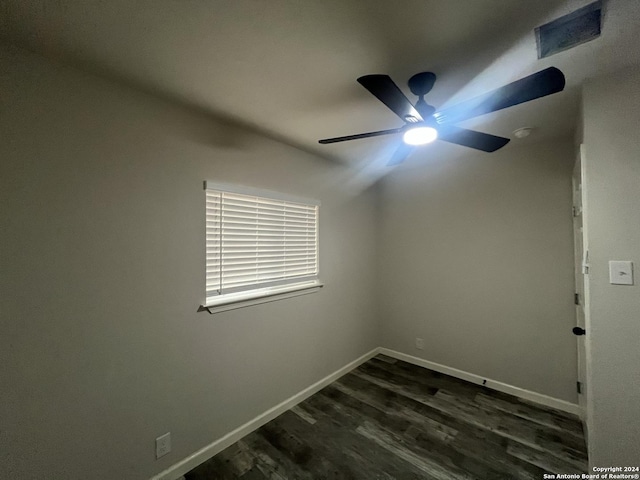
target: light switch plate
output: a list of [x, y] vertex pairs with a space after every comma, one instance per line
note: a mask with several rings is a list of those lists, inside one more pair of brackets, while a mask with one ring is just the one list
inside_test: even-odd
[[611, 284], [620, 285], [633, 285], [633, 265], [631, 261], [609, 261], [610, 281]]

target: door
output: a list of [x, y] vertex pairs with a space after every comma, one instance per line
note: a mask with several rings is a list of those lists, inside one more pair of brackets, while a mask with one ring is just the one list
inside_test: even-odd
[[588, 291], [587, 277], [588, 273], [588, 249], [585, 244], [584, 201], [583, 180], [584, 176], [583, 161], [584, 145], [580, 147], [580, 156], [576, 161], [573, 173], [573, 219], [574, 241], [575, 271], [575, 296], [576, 326], [573, 331], [577, 341], [577, 374], [578, 382], [577, 386], [579, 403], [582, 412], [583, 424], [585, 419], [586, 409], [586, 367], [585, 334], [590, 333], [585, 331], [585, 316], [587, 311]]

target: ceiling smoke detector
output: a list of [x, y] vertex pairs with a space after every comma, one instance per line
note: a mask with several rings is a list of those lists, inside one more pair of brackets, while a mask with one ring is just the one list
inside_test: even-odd
[[528, 137], [532, 132], [534, 128], [528, 127], [523, 127], [513, 131], [513, 134], [516, 138], [521, 139]]

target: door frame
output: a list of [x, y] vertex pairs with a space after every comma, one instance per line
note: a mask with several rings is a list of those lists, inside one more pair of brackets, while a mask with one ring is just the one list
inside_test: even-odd
[[589, 271], [588, 218], [588, 210], [586, 190], [586, 182], [588, 170], [584, 144], [581, 143], [572, 176], [572, 187], [574, 212], [573, 216], [575, 279], [575, 292], [579, 294], [579, 301], [576, 305], [576, 326], [584, 328], [587, 333], [576, 337], [578, 362], [577, 363], [577, 376], [582, 388], [578, 398], [585, 437], [588, 442], [588, 427], [590, 388], [589, 376], [590, 368], [590, 345], [589, 338], [590, 332], [589, 305]]

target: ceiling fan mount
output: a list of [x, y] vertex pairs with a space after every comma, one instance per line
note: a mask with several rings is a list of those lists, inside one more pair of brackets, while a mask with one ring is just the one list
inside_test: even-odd
[[[487, 152], [494, 152], [507, 144], [510, 139], [458, 127], [453, 124], [478, 116], [520, 104], [562, 91], [565, 85], [565, 78], [561, 71], [553, 66], [480, 96], [440, 111], [425, 102], [424, 96], [432, 90], [437, 77], [433, 72], [423, 72], [413, 75], [408, 82], [409, 90], [419, 98], [414, 106], [389, 76], [380, 74], [366, 75], [356, 80], [406, 123], [398, 128], [319, 140], [320, 144], [327, 144], [385, 135], [402, 133], [404, 141], [397, 149], [389, 164], [396, 164], [405, 160], [414, 150], [417, 145], [425, 144], [437, 139]], [[428, 135], [422, 139], [418, 137], [419, 130]]]

